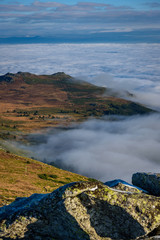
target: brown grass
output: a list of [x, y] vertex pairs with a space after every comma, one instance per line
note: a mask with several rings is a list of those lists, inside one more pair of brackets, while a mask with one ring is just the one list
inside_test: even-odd
[[[80, 175], [59, 169], [50, 165], [45, 164], [28, 158], [20, 157], [14, 154], [7, 153], [3, 150], [0, 150], [0, 206], [1, 206], [12, 201], [17, 197], [27, 197], [34, 193], [45, 193], [50, 192], [63, 185], [70, 182], [78, 181], [83, 180], [89, 179]], [[50, 178], [46, 180], [39, 177], [39, 174], [45, 174], [48, 176], [53, 175], [57, 178]]]
[[[137, 113], [134, 108], [131, 110], [130, 102], [126, 100], [104, 95], [106, 89], [92, 85], [88, 83], [82, 83], [70, 81], [71, 77], [64, 74], [46, 75], [37, 76], [33, 74], [25, 73], [22, 73], [9, 76], [13, 79], [10, 83], [6, 82], [4, 76], [0, 77], [0, 116], [2, 121], [11, 121], [17, 125], [17, 129], [24, 131], [31, 132], [35, 130], [50, 127], [55, 127], [59, 124], [68, 124], [74, 121], [86, 119], [90, 116], [101, 116], [106, 113], [111, 114], [121, 114], [127, 115]], [[28, 112], [30, 116], [24, 116], [24, 112]], [[37, 115], [34, 114], [35, 111], [39, 111]], [[142, 107], [142, 113], [146, 109]], [[141, 112], [141, 109], [137, 111]], [[50, 118], [49, 115], [52, 115]]]
[[[66, 104], [67, 98], [67, 93], [56, 86], [56, 90], [54, 85], [39, 84], [35, 85], [31, 85], [21, 82], [17, 86], [17, 83], [8, 84], [0, 83], [0, 116], [4, 121], [9, 120], [15, 122], [19, 122], [18, 124], [19, 130], [31, 131], [37, 129], [43, 128], [48, 126], [48, 124], [53, 126], [53, 127], [57, 125], [57, 122], [49, 119], [47, 119], [47, 114], [43, 114], [43, 109], [50, 109], [50, 111], [54, 113], [54, 109], [64, 109], [66, 105], [68, 108], [70, 104], [68, 101]], [[19, 110], [24, 112], [26, 111], [33, 112], [37, 110], [41, 110], [42, 114], [40, 114], [46, 118], [44, 119], [38, 119], [32, 114], [28, 117], [21, 116], [14, 112]], [[58, 123], [62, 124], [65, 122], [59, 120]], [[61, 116], [62, 119], [66, 117]], [[33, 117], [35, 119], [29, 119]]]

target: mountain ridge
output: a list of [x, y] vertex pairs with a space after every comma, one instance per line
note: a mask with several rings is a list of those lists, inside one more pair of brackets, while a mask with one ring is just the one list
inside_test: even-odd
[[0, 129], [6, 131], [5, 133], [10, 132], [10, 127], [4, 129], [5, 126], [16, 126], [16, 130], [30, 132], [49, 127], [55, 127], [59, 125], [69, 125], [74, 122], [83, 121], [91, 117], [100, 117], [104, 115], [129, 115], [149, 113], [151, 110], [139, 104], [120, 98], [114, 96], [109, 88], [100, 87], [84, 81], [77, 80], [71, 76], [64, 73], [65, 72], [60, 72], [49, 75], [38, 75], [27, 72], [19, 72], [15, 74], [10, 73], [0, 76], [0, 124], [4, 126]]

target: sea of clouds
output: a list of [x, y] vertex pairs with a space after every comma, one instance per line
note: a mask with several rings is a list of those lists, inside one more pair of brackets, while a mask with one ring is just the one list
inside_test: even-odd
[[[62, 71], [79, 79], [85, 80], [98, 85], [112, 88], [117, 91], [123, 96], [123, 92], [128, 91], [134, 94], [133, 100], [159, 111], [160, 107], [160, 44], [33, 44], [27, 45], [0, 45], [1, 58], [0, 63], [0, 75], [10, 72], [15, 73], [19, 71], [40, 74], [52, 74], [56, 72]], [[130, 181], [132, 173], [139, 171], [143, 171], [160, 172], [160, 113], [155, 113], [147, 116], [139, 116], [120, 118], [118, 117], [116, 121], [112, 121], [107, 118], [103, 118], [98, 120], [92, 119], [65, 131], [54, 132], [52, 130], [44, 136], [44, 142], [32, 148], [36, 156], [41, 156], [41, 160], [45, 159], [50, 162], [55, 162], [60, 165], [79, 173], [105, 181], [117, 178], [121, 178]]]
[[[117, 120], [111, 121], [105, 117], [100, 120], [92, 119], [70, 129], [65, 131], [60, 131], [55, 134], [50, 133], [44, 136], [44, 143], [29, 148], [34, 154], [34, 156], [50, 163], [54, 163], [63, 168], [91, 177], [105, 181], [118, 178], [130, 181], [131, 179], [132, 173], [139, 171], [147, 171], [157, 172], [160, 167], [160, 115], [158, 114], [152, 114], [154, 115], [118, 118]], [[34, 135], [34, 140], [39, 138], [43, 141], [42, 136]]]

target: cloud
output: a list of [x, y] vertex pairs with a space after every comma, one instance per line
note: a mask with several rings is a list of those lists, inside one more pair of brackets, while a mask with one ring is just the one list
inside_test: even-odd
[[14, 11], [15, 12], [28, 12], [28, 14], [34, 12], [41, 12], [43, 9], [43, 12], [47, 11], [48, 8], [52, 8], [54, 10], [60, 7], [66, 6], [63, 4], [61, 4], [57, 2], [43, 2], [35, 1], [31, 4], [26, 4], [28, 5], [18, 3], [16, 4], [17, 3], [11, 4], [1, 4], [0, 7], [0, 12], [7, 12], [9, 13]]
[[[32, 12], [41, 10], [41, 8], [36, 7], [38, 6], [31, 5], [15, 4], [1, 4], [0, 7], [0, 12], [7, 12], [8, 14], [8, 18], [10, 15], [10, 13], [12, 18], [12, 13], [10, 12]], [[19, 17], [19, 15], [16, 16]]]
[[148, 2], [144, 4], [148, 6], [151, 8], [159, 8], [160, 7], [160, 3], [158, 2]]
[[38, 7], [49, 8], [58, 8], [66, 5], [64, 4], [63, 4], [56, 2], [47, 2], [33, 1], [35, 2], [31, 5]]
[[[160, 150], [159, 146], [160, 142], [160, 114], [153, 114], [148, 116], [141, 116], [122, 118], [117, 118], [117, 121], [111, 121], [107, 118], [102, 120], [90, 120], [77, 126], [72, 129], [56, 133], [51, 132], [45, 136], [45, 143], [35, 146], [31, 149], [39, 159], [43, 160], [45, 159], [48, 163], [53, 162], [59, 166], [87, 176], [95, 178], [104, 181], [113, 180], [111, 179], [120, 178], [131, 182], [131, 177], [134, 172], [141, 171], [147, 171], [156, 172], [160, 165], [160, 158], [159, 160]], [[33, 138], [36, 139], [40, 139], [39, 134]], [[43, 136], [41, 136], [42, 141]]]
[[78, 2], [78, 3], [73, 5], [67, 4], [63, 4], [56, 2], [44, 2], [36, 1], [31, 4], [27, 5], [23, 4], [1, 4], [0, 7], [1, 7], [0, 10], [2, 12], [6, 11], [9, 12], [16, 11], [20, 11], [24, 12], [28, 11], [28, 14], [31, 10], [31, 12], [35, 11], [39, 11], [43, 10], [43, 12], [48, 11], [58, 12], [63, 14], [72, 15], [70, 14], [75, 14], [75, 12], [80, 12], [85, 15], [90, 13], [95, 12], [99, 15], [100, 12], [109, 11], [131, 9], [130, 7], [124, 7], [126, 6], [118, 7], [114, 6], [114, 5], [98, 3], [84, 2]]
[[[66, 4], [62, 4], [57, 2], [44, 2], [36, 1], [31, 4], [26, 5], [24, 4], [0, 4], [0, 17], [2, 21], [0, 31], [4, 34], [1, 36], [17, 36], [17, 34], [10, 32], [10, 26], [15, 29], [20, 27], [22, 36], [30, 34], [24, 30], [29, 24], [31, 31], [34, 29], [34, 35], [49, 36], [53, 36], [58, 33], [54, 27], [55, 22], [61, 24], [62, 22], [65, 26], [69, 24], [66, 29], [65, 33], [62, 28], [61, 34], [69, 34], [74, 28], [74, 35], [78, 34], [77, 28], [82, 31], [85, 36], [86, 33], [90, 34], [93, 30], [100, 34], [109, 28], [111, 31], [115, 32], [118, 27], [120, 33], [122, 27], [122, 33], [124, 28], [135, 29], [140, 29], [144, 28], [148, 25], [148, 28], [155, 27], [153, 28], [159, 27], [159, 22], [160, 10], [144, 11], [138, 11], [128, 6], [117, 6], [109, 4], [96, 3], [88, 2], [79, 2], [73, 5]], [[8, 31], [3, 31], [3, 21], [8, 21]], [[46, 27], [48, 24], [52, 24], [52, 31]], [[42, 24], [40, 28], [36, 28], [36, 24]], [[83, 31], [85, 24], [87, 27], [87, 32]], [[59, 32], [61, 26], [59, 24]], [[94, 25], [96, 27], [94, 30]]]
[[130, 100], [144, 104], [144, 105], [149, 107], [155, 110], [160, 111], [160, 91], [158, 90], [159, 91], [154, 91], [154, 89], [149, 90], [146, 92], [141, 91], [135, 92], [135, 97], [132, 98], [132, 97], [129, 98]]

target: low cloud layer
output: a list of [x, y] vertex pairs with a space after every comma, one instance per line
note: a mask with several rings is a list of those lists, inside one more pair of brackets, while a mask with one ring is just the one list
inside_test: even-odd
[[[92, 81], [91, 77], [103, 74], [108, 74], [117, 79], [119, 83], [124, 79], [129, 78], [128, 84], [136, 80], [145, 81], [145, 84], [147, 80], [155, 81], [159, 80], [160, 72], [160, 61], [159, 57], [160, 53], [160, 44], [27, 44], [23, 44], [21, 45], [0, 45], [1, 58], [0, 61], [0, 74], [4, 74], [8, 72], [26, 71], [39, 74], [51, 74], [58, 71], [63, 71], [76, 77], [79, 76], [89, 76], [88, 80]], [[103, 84], [107, 84], [104, 78]], [[96, 83], [98, 83], [97, 79]], [[142, 81], [142, 85], [144, 85]]]
[[[114, 121], [110, 121], [109, 119], [95, 120], [90, 120], [77, 126], [72, 129], [44, 136], [43, 135], [45, 142], [31, 148], [35, 155], [37, 157], [43, 161], [54, 162], [59, 166], [87, 176], [95, 178], [104, 181], [119, 178], [129, 181], [131, 181], [131, 177], [134, 172], [141, 171], [146, 171], [157, 172], [160, 166], [160, 114], [153, 114], [148, 116], [124, 117], [126, 118], [121, 117]], [[38, 136], [38, 135], [33, 138], [42, 139], [42, 136]]]
[[135, 94], [136, 98], [131, 99], [144, 104], [150, 107], [160, 110], [160, 83], [159, 79], [160, 73], [160, 44], [32, 44], [30, 45], [0, 45], [1, 58], [0, 63], [0, 74], [4, 74], [8, 72], [12, 72], [14, 73], [19, 71], [40, 74], [52, 74], [56, 72], [62, 71], [75, 77], [99, 85], [108, 87], [122, 92], [127, 90]]

